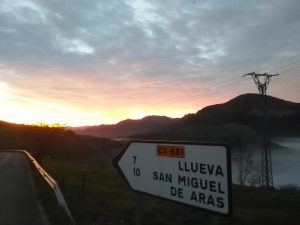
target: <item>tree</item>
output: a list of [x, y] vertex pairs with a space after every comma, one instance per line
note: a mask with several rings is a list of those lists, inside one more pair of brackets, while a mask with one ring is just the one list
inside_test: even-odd
[[56, 141], [58, 136], [62, 134], [66, 128], [62, 125], [58, 124], [50, 125], [42, 123], [40, 123], [32, 127], [36, 148], [35, 153], [36, 160], [42, 163], [43, 158], [47, 156], [52, 152], [55, 145], [57, 141]]
[[256, 169], [256, 172], [251, 174], [248, 178], [247, 181], [248, 182], [250, 186], [254, 187], [256, 186], [260, 186], [261, 184], [261, 177], [258, 169]]
[[238, 180], [241, 185], [245, 185], [247, 179], [253, 171], [254, 167], [254, 165], [253, 156], [251, 152], [246, 149], [247, 150], [243, 151], [239, 148], [233, 155], [233, 161], [236, 162], [237, 166], [238, 174]]

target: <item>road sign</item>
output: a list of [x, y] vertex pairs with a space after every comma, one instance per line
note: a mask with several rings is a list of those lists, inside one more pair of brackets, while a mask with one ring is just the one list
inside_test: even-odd
[[114, 161], [116, 167], [124, 177], [133, 190], [201, 208], [213, 212], [224, 215], [231, 215], [231, 173], [230, 150], [226, 145], [218, 144], [207, 144], [183, 142], [156, 142], [132, 141], [116, 158]]

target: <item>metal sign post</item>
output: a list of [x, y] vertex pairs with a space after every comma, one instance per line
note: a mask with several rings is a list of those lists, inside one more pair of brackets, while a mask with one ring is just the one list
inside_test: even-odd
[[143, 212], [142, 207], [142, 197], [141, 193], [135, 193], [135, 210], [134, 214], [135, 213], [134, 217], [135, 219], [135, 223], [133, 224], [138, 225], [142, 225]]

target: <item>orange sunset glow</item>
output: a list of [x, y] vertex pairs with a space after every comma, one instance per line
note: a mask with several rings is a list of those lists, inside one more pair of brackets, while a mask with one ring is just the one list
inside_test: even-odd
[[[39, 123], [52, 124], [56, 123], [65, 124], [69, 126], [75, 126], [101, 124], [112, 124], [128, 118], [135, 119], [139, 119], [149, 115], [166, 115], [173, 118], [180, 117], [188, 113], [195, 112], [205, 106], [218, 102], [225, 101], [222, 99], [218, 99], [218, 96], [207, 98], [198, 98], [199, 94], [192, 95], [188, 93], [184, 95], [177, 91], [176, 88], [166, 88], [166, 94], [160, 94], [161, 90], [146, 84], [142, 84], [140, 88], [145, 89], [143, 99], [143, 101], [135, 97], [136, 93], [140, 89], [132, 88], [132, 94], [129, 92], [125, 98], [123, 89], [123, 94], [114, 93], [107, 99], [95, 90], [88, 90], [80, 96], [80, 95], [72, 97], [67, 93], [61, 97], [43, 96], [42, 92], [35, 93], [28, 90], [16, 90], [2, 83], [1, 86], [1, 103], [6, 106], [0, 113], [2, 120], [10, 122], [19, 123], [34, 124]], [[23, 91], [27, 93], [18, 94]], [[93, 104], [94, 101], [99, 104]]]

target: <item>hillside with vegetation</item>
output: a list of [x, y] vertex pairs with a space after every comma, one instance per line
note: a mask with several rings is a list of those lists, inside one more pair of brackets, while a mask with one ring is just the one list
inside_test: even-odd
[[0, 120], [0, 149], [26, 149], [37, 159], [41, 162], [46, 158], [53, 158], [88, 164], [98, 165], [107, 167], [111, 167], [112, 165], [111, 161], [115, 156], [126, 144], [126, 142], [118, 141], [114, 141], [106, 138], [102, 138], [83, 135], [79, 135], [70, 130], [68, 130], [63, 127], [36, 126], [30, 125], [23, 125], [4, 122]]
[[[262, 96], [255, 94], [244, 94], [232, 99], [225, 103], [208, 106], [195, 113], [188, 114], [181, 118], [173, 119], [167, 117], [151, 116], [138, 120], [125, 120], [113, 125], [103, 125], [87, 127], [72, 128], [76, 133], [101, 137], [157, 140], [191, 141], [210, 142], [223, 142], [229, 144], [234, 149], [247, 145], [252, 145], [256, 146], [260, 145], [261, 127], [261, 118], [263, 102]], [[268, 132], [271, 137], [295, 137], [300, 136], [300, 104], [279, 99], [267, 95], [266, 99], [268, 115], [267, 120], [268, 128]]]
[[[263, 101], [260, 95], [256, 94], [246, 94], [237, 97], [225, 103], [206, 107], [194, 114], [189, 114], [167, 125], [148, 133], [132, 135], [131, 138], [139, 139], [172, 140], [198, 141], [211, 142], [226, 142], [234, 148], [247, 145], [259, 145], [261, 133], [261, 109]], [[268, 132], [271, 137], [283, 137], [300, 136], [300, 104], [296, 103], [290, 102], [269, 96], [266, 97], [268, 112], [267, 122], [268, 126], [267, 128]]]

